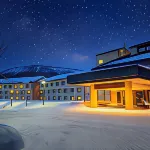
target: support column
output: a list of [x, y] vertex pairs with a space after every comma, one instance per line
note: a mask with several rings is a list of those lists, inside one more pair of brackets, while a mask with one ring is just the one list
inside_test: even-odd
[[111, 102], [112, 104], [116, 104], [117, 106], [117, 91], [112, 91], [111, 89]]
[[132, 87], [132, 82], [130, 81], [126, 81], [125, 84], [125, 109], [130, 110], [134, 109], [133, 108], [133, 100]]
[[91, 88], [90, 91], [91, 89], [90, 98], [90, 104], [91, 108], [96, 108], [98, 104], [97, 101], [97, 90], [94, 89], [94, 84], [93, 84], [89, 87]]

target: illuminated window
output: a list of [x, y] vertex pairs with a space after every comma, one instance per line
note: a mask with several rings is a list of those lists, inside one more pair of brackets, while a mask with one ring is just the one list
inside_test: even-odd
[[20, 99], [18, 98], [20, 97], [16, 97], [16, 100]]
[[126, 52], [124, 49], [120, 49], [119, 52], [119, 57], [123, 56], [127, 53]]
[[53, 96], [53, 100], [56, 100], [56, 96]]
[[14, 88], [17, 89], [18, 87], [18, 85], [14, 85]]
[[23, 100], [25, 100], [25, 97], [23, 96], [20, 98]]
[[10, 97], [11, 100], [13, 100], [13, 97]]
[[77, 92], [81, 92], [81, 88], [77, 88]]
[[103, 60], [99, 60], [99, 64], [102, 64], [103, 62]]
[[10, 90], [10, 94], [13, 94], [15, 92], [12, 90]]
[[40, 90], [40, 94], [43, 94], [43, 90]]
[[77, 100], [81, 100], [83, 98], [81, 96], [77, 96]]
[[43, 100], [43, 97], [40, 97], [40, 100]]
[[0, 90], [2, 87], [2, 85], [0, 85]]
[[70, 96], [70, 100], [75, 100], [75, 97], [74, 96]]
[[24, 88], [23, 84], [21, 84], [20, 87], [21, 89]]
[[97, 92], [98, 96], [98, 100], [103, 101], [110, 101], [111, 99], [111, 91], [107, 90], [98, 90]]
[[19, 94], [19, 91], [17, 89], [16, 94]]
[[31, 94], [31, 91], [29, 90], [28, 89], [27, 94]]

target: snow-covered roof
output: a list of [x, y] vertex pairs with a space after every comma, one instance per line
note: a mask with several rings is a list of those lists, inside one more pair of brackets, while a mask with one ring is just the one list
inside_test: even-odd
[[45, 79], [46, 82], [57, 80], [66, 79], [68, 77], [66, 76], [73, 75], [83, 73], [86, 71], [82, 72], [84, 71], [80, 72], [82, 71], [77, 71], [79, 72], [65, 74], [55, 76], [48, 78]]
[[4, 79], [0, 79], [0, 83], [2, 84], [6, 84], [17, 83], [26, 83], [33, 82], [37, 82], [45, 78], [46, 77], [41, 76], [37, 76], [35, 77], [27, 77], [13, 78]]
[[143, 53], [145, 54], [141, 54], [139, 55], [133, 56], [126, 58], [121, 59], [119, 60], [113, 61], [109, 63], [102, 65], [102, 67], [105, 66], [113, 65], [118, 64], [129, 62], [131, 62], [144, 59], [150, 58], [150, 53]]

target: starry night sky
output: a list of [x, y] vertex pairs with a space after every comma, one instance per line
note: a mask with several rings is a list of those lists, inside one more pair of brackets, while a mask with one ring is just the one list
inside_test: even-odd
[[125, 41], [127, 46], [129, 46], [150, 40], [150, 0], [0, 0], [0, 40], [5, 42], [4, 43], [9, 46], [0, 59], [1, 70], [17, 66], [32, 65], [45, 65], [81, 69], [89, 69], [96, 66], [96, 62], [95, 55], [98, 53], [103, 52], [124, 46]]

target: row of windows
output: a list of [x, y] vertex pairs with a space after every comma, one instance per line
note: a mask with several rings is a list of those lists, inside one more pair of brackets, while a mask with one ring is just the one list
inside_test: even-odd
[[[56, 89], [58, 90], [54, 89], [53, 88], [52, 93], [57, 93], [55, 92], [61, 93], [74, 92], [74, 88], [67, 88], [69, 89], [66, 88], [64, 89]], [[77, 92], [81, 92], [83, 90], [81, 88], [77, 88]], [[45, 91], [44, 90], [40, 90], [40, 94], [43, 94]], [[47, 93], [50, 93], [50, 90], [47, 90]]]
[[[26, 94], [24, 93], [31, 94], [31, 91], [29, 90], [25, 92], [25, 90], [20, 91], [16, 90], [18, 91], [10, 90], [11, 91], [6, 91], [3, 93], [7, 94], [11, 93], [9, 94], [20, 94], [18, 93], [22, 94]], [[0, 90], [0, 94], [3, 94], [2, 90], [1, 92]]]
[[12, 89], [13, 86], [14, 88], [15, 89], [20, 88], [21, 89], [25, 88], [29, 88], [29, 84], [24, 84], [26, 85], [23, 84], [19, 84], [21, 85], [0, 85], [0, 89], [4, 88], [5, 90], [7, 88]]
[[[42, 97], [41, 95], [40, 100], [44, 100], [42, 99], [46, 100], [44, 99], [51, 100], [51, 97], [53, 101], [54, 100], [75, 100], [75, 97], [73, 96], [67, 97], [69, 96], [57, 96], [59, 97], [53, 96], [53, 97], [48, 96], [46, 99], [46, 97]], [[81, 96], [77, 96], [77, 100], [82, 100], [82, 97]]]
[[[26, 97], [22, 96], [20, 98], [17, 96], [15, 97], [11, 96], [10, 99], [13, 100], [20, 100], [18, 99], [23, 100], [25, 100], [25, 97], [28, 101], [29, 100], [32, 98], [29, 96]], [[7, 96], [3, 97], [6, 99], [9, 99], [9, 97]]]
[[[41, 84], [41, 87], [44, 87], [44, 86], [45, 85], [45, 87], [49, 87], [50, 86], [54, 86], [54, 83], [47, 83], [43, 84]], [[56, 87], [57, 86], [64, 85], [67, 83], [65, 81], [61, 81], [61, 83], [59, 82], [55, 82]]]

